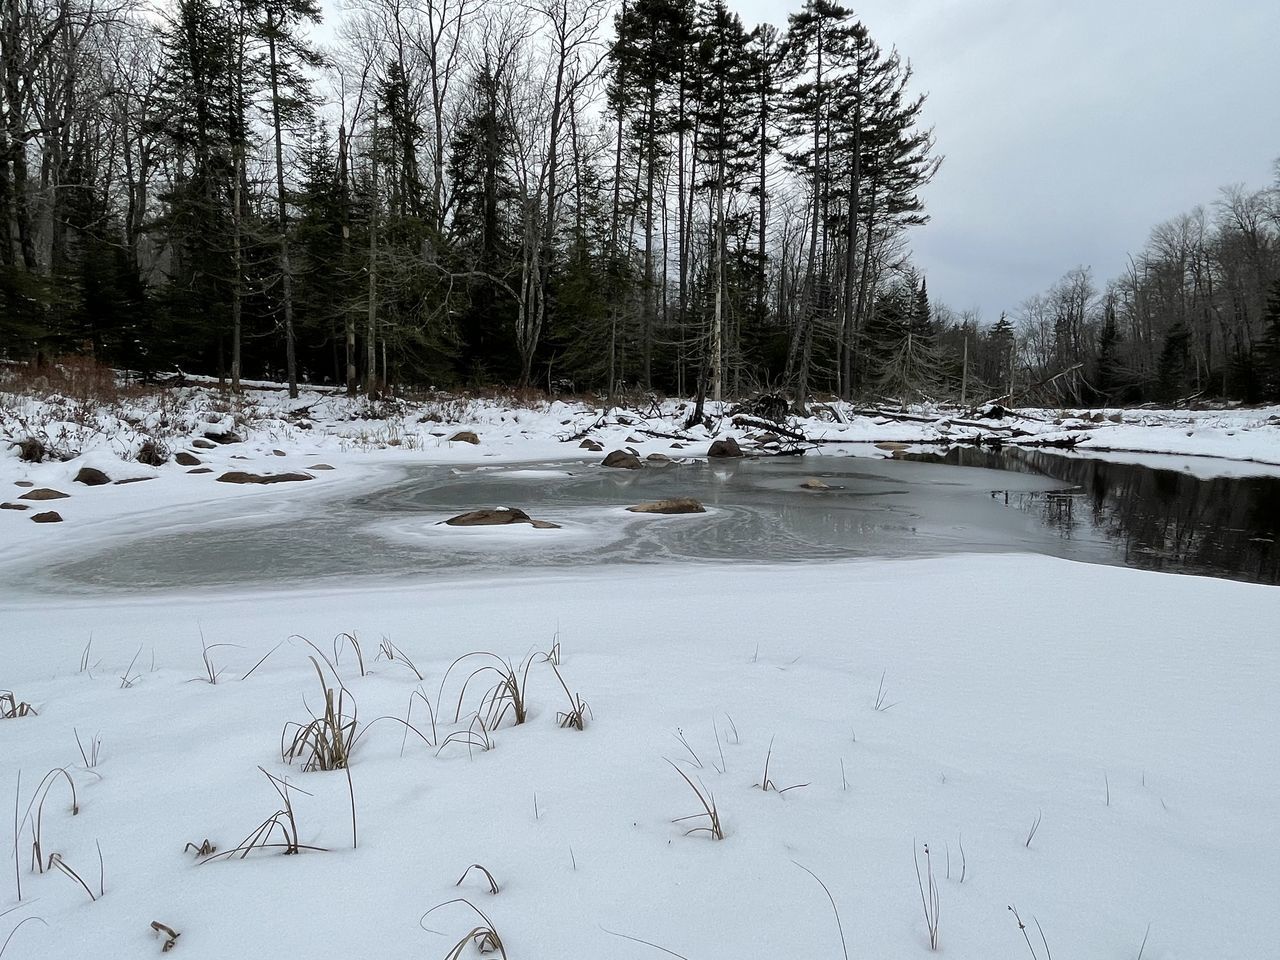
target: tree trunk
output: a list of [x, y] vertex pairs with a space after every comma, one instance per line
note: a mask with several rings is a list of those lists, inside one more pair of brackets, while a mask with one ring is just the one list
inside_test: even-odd
[[277, 192], [279, 243], [279, 258], [281, 273], [282, 310], [286, 342], [286, 371], [290, 398], [298, 398], [296, 349], [293, 310], [292, 277], [288, 236], [287, 201], [284, 176], [281, 105], [279, 91], [279, 70], [275, 32], [278, 26], [273, 9], [268, 8], [269, 79], [272, 99], [272, 120], [275, 140], [274, 147], [275, 172]]

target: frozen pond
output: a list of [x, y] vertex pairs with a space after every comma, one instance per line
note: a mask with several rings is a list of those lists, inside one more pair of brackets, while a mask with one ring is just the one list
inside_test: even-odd
[[[635, 471], [600, 468], [595, 461], [488, 466], [395, 468], [371, 490], [328, 499], [269, 497], [268, 506], [214, 517], [174, 516], [161, 528], [100, 543], [94, 551], [45, 565], [31, 586], [48, 592], [121, 591], [254, 585], [271, 586], [366, 578], [464, 577], [510, 570], [544, 570], [594, 564], [732, 561], [751, 563], [862, 557], [918, 557], [964, 552], [1026, 552], [1273, 582], [1280, 576], [1271, 548], [1280, 522], [1280, 479], [1204, 480], [1163, 470], [1027, 452], [996, 454], [958, 448], [924, 462], [832, 456], [678, 463]], [[509, 505], [562, 526], [556, 531], [528, 527], [452, 528], [439, 522], [464, 510]], [[673, 517], [638, 515], [624, 510], [630, 504], [676, 496], [694, 496], [706, 505], [708, 513]], [[802, 480], [818, 477], [833, 489], [819, 493], [801, 489]]]

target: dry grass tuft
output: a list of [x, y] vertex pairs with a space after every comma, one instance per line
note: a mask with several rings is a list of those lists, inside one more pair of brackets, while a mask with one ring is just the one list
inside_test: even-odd
[[467, 728], [449, 734], [441, 743], [437, 751], [437, 756], [447, 747], [451, 744], [462, 744], [467, 747], [469, 756], [473, 757], [475, 749], [485, 753], [494, 748], [494, 743], [485, 724], [484, 718], [476, 712]]
[[771, 738], [765, 761], [763, 774], [760, 782], [753, 785], [765, 791], [773, 790], [783, 797], [790, 790], [807, 787], [809, 783], [794, 784], [780, 789], [769, 775], [769, 770], [772, 752], [773, 738]]
[[335, 672], [336, 690], [328, 682], [318, 660], [314, 657], [309, 657], [317, 673], [325, 703], [323, 714], [304, 724], [293, 722], [286, 723], [282, 733], [281, 751], [284, 762], [289, 763], [296, 759], [303, 759], [303, 771], [346, 769], [349, 761], [351, 747], [356, 735], [357, 721], [355, 702]]
[[162, 947], [162, 953], [171, 951], [176, 945], [176, 941], [181, 934], [168, 925], [158, 921], [152, 921], [150, 925], [151, 929], [165, 938]]
[[0, 691], [0, 719], [14, 719], [38, 714], [34, 707], [26, 701], [19, 701], [13, 691]]
[[445, 960], [459, 960], [463, 956], [469, 945], [474, 945], [481, 954], [496, 953], [501, 960], [506, 960], [507, 956], [505, 946], [492, 921], [472, 903], [464, 898], [456, 898], [440, 904], [425, 913], [419, 921], [420, 925], [431, 913], [452, 905], [461, 904], [468, 908], [481, 922], [475, 925], [457, 941], [445, 956]]
[[65, 768], [55, 768], [47, 773], [42, 779], [35, 790], [20, 824], [15, 827], [15, 858], [17, 853], [16, 847], [17, 835], [23, 826], [29, 825], [31, 832], [31, 855], [32, 869], [41, 873], [47, 868], [43, 852], [44, 847], [43, 824], [44, 806], [53, 787], [60, 779], [67, 784], [71, 797], [71, 816], [79, 815], [78, 799], [74, 781]]
[[489, 885], [489, 894], [494, 895], [499, 894], [499, 887], [491, 872], [481, 864], [476, 863], [469, 866], [454, 885], [459, 887], [473, 870], [478, 871], [483, 874]]
[[585, 729], [585, 720], [587, 715], [593, 715], [588, 704], [578, 695], [571, 692], [553, 661], [552, 668], [569, 701], [569, 707], [567, 711], [558, 712], [556, 716], [558, 725], [562, 728], [572, 728], [581, 731]]
[[388, 638], [384, 636], [379, 645], [379, 651], [375, 658], [375, 662], [382, 659], [392, 662], [401, 663], [415, 675], [420, 682], [425, 679], [414, 663], [401, 649]]
[[467, 691], [473, 681], [492, 678], [496, 683], [482, 697], [476, 713], [484, 719], [483, 726], [488, 730], [495, 730], [510, 711], [515, 725], [525, 724], [527, 717], [527, 702], [526, 697], [528, 674], [533, 658], [529, 656], [517, 667], [495, 654], [483, 651], [466, 654], [456, 659], [447, 670], [441, 684], [441, 699], [450, 674], [461, 664], [480, 662], [463, 680], [456, 703], [454, 723], [459, 721]]
[[198, 846], [192, 842], [188, 842], [184, 847], [183, 853], [190, 851], [194, 852], [197, 858], [212, 856], [218, 850], [207, 837]]
[[256, 850], [278, 849], [285, 855], [295, 855], [304, 850], [321, 851], [326, 848], [301, 844], [295, 815], [292, 805], [291, 791], [296, 791], [306, 796], [310, 794], [271, 774], [263, 768], [259, 767], [281, 799], [282, 807], [262, 822], [242, 841], [234, 848], [207, 856], [199, 863], [204, 864], [214, 860], [235, 858], [243, 859]]
[[724, 833], [720, 817], [713, 794], [705, 786], [699, 787], [672, 761], [667, 761], [693, 792], [703, 808], [703, 812], [675, 819], [671, 822], [677, 823], [705, 818], [707, 822], [705, 826], [694, 827], [686, 831], [686, 836], [703, 832], [708, 833], [713, 840], [724, 840]]
[[939, 920], [940, 910], [939, 889], [934, 876], [928, 843], [923, 846], [926, 863], [926, 870], [922, 873], [919, 863], [919, 858], [913, 845], [913, 860], [918, 881], [924, 915], [929, 936], [930, 949], [936, 951], [939, 947]]

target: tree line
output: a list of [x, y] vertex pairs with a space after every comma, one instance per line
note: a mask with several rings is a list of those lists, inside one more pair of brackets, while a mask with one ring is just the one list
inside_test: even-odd
[[84, 352], [133, 369], [210, 371], [231, 381], [267, 375], [377, 387], [394, 383], [572, 385], [613, 391], [626, 386], [717, 396], [785, 383], [802, 396], [817, 388], [853, 396], [877, 369], [864, 346], [889, 282], [908, 267], [905, 231], [927, 220], [919, 192], [939, 163], [908, 62], [837, 2], [810, 0], [781, 28], [745, 25], [723, 0], [545, 0], [510, 6], [467, 0], [360, 0], [345, 12], [323, 50], [314, 40], [321, 13], [314, 0], [176, 0], [156, 14], [101, 0], [11, 0], [0, 23], [3, 123], [0, 129], [0, 345], [15, 356]]
[[772, 389], [803, 403], [814, 391], [861, 398], [1131, 402], [1206, 394], [1259, 399], [1279, 391], [1277, 191], [1231, 192], [1217, 206], [1160, 227], [1126, 274], [1101, 289], [1080, 269], [996, 324], [934, 304], [910, 257], [909, 232], [929, 220], [921, 194], [941, 162], [907, 58], [833, 0], [809, 0], [780, 27], [744, 24], [723, 0], [540, 0], [508, 5], [469, 0], [352, 0], [320, 45], [317, 0], [172, 0], [157, 11], [123, 0], [7, 0], [0, 24], [0, 353], [27, 360], [82, 353], [134, 371], [213, 373], [233, 386], [256, 377], [344, 384], [351, 392], [409, 386], [533, 386], [553, 390], [659, 390], [708, 399]]
[[1141, 250], [1129, 257], [1124, 273], [1102, 284], [1087, 267], [1071, 269], [1046, 292], [1030, 297], [1016, 313], [1022, 344], [1017, 361], [1029, 382], [1060, 374], [1054, 392], [1064, 402], [1173, 402], [1207, 396], [1252, 401], [1280, 401], [1280, 164], [1277, 160], [1274, 185], [1253, 191], [1239, 185], [1225, 187], [1211, 207], [1200, 206], [1155, 227]]

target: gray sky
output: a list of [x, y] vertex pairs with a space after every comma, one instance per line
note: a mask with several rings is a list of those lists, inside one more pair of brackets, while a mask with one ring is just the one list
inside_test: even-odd
[[[1210, 205], [1223, 185], [1240, 182], [1256, 189], [1272, 182], [1272, 165], [1280, 150], [1280, 0], [1222, 0], [1218, 3], [1165, 0], [847, 0], [882, 45], [895, 45], [915, 66], [917, 90], [930, 93], [926, 112], [946, 161], [924, 197], [933, 222], [913, 232], [912, 244], [933, 298], [959, 309], [978, 307], [989, 322], [1077, 265], [1091, 266], [1100, 283], [1122, 271], [1128, 251], [1136, 252], [1153, 226], [1199, 204]], [[800, 1], [730, 0], [746, 22], [782, 22]]]

